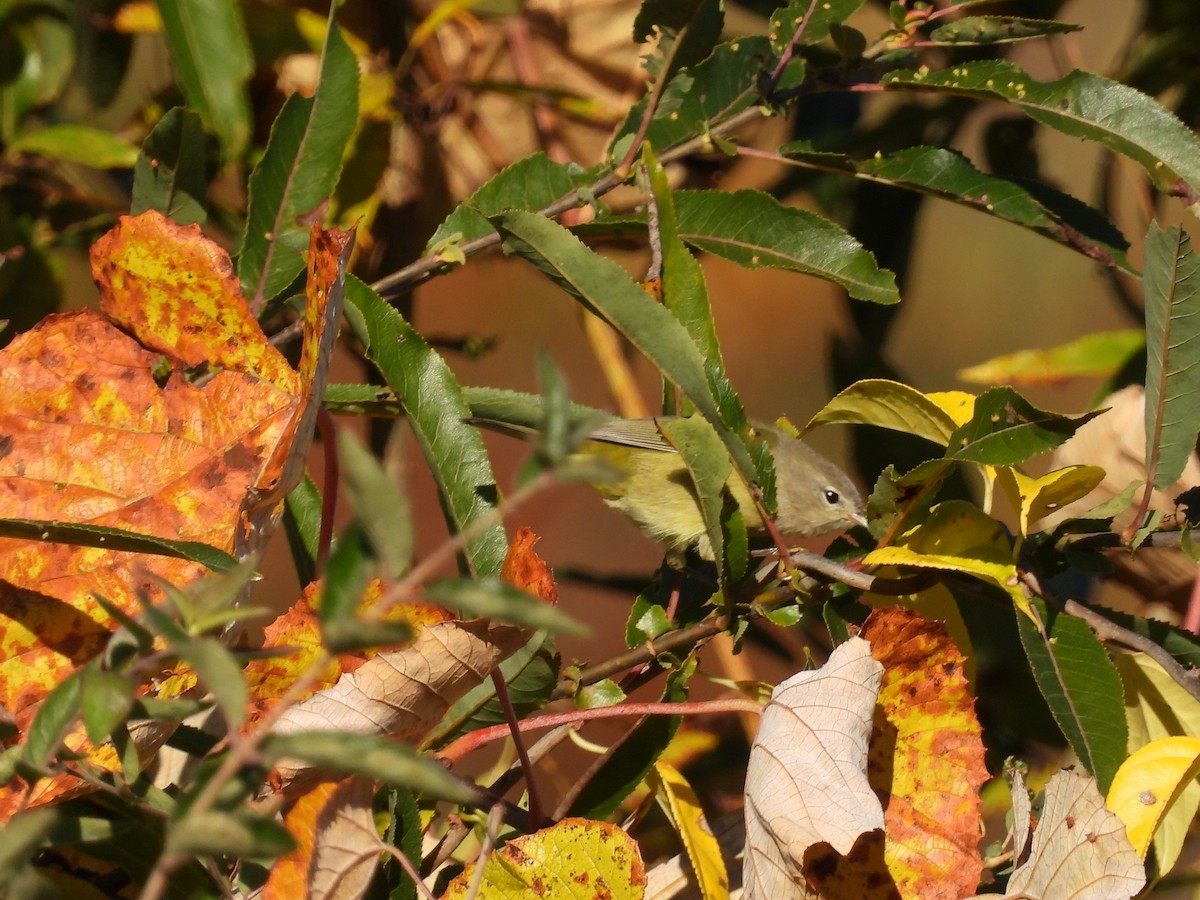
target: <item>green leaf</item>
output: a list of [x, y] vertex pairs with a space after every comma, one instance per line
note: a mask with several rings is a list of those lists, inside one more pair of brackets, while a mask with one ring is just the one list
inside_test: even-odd
[[1200, 264], [1191, 244], [1191, 238], [1176, 225], [1164, 230], [1152, 221], [1145, 242], [1145, 306], [1147, 355], [1145, 419], [1147, 470], [1155, 488], [1164, 490], [1177, 480], [1195, 449], [1200, 423]]
[[[740, 401], [725, 371], [702, 267], [679, 237], [674, 201], [665, 170], [658, 162], [650, 146], [646, 145], [643, 154], [655, 203], [662, 258], [663, 303], [682, 323], [703, 356], [712, 388], [724, 421], [732, 430], [739, 431], [746, 426], [746, 417]], [[673, 393], [668, 389], [664, 395], [664, 412], [675, 413]]]
[[1200, 668], [1200, 637], [1185, 629], [1162, 621], [1142, 617], [1106, 608], [1096, 610], [1120, 626], [1149, 639], [1160, 646], [1183, 666], [1195, 669]]
[[678, 319], [654, 300], [617, 264], [591, 251], [564, 228], [533, 213], [513, 211], [494, 218], [506, 253], [516, 253], [532, 263], [589, 310], [607, 320], [650, 360], [668, 381], [673, 382], [701, 415], [716, 427], [738, 469], [751, 481], [757, 477], [743, 441], [723, 425], [703, 357]]
[[562, 197], [593, 183], [598, 177], [598, 169], [585, 169], [573, 163], [563, 164], [553, 162], [541, 151], [506, 167], [481, 186], [440, 225], [426, 244], [425, 254], [434, 253], [437, 246], [457, 235], [459, 241], [471, 240], [494, 232], [488, 217], [509, 209], [540, 210]]
[[332, 384], [327, 386], [323, 402], [324, 407], [332, 412], [374, 416], [379, 417], [398, 417], [404, 415], [404, 410], [395, 393], [389, 389], [367, 384]]
[[591, 709], [612, 706], [622, 702], [626, 699], [626, 693], [615, 681], [606, 678], [598, 682], [581, 687], [575, 696], [575, 704], [577, 709]]
[[1122, 684], [1118, 673], [1100, 642], [1087, 624], [1081, 620], [1064, 614], [1049, 613], [1042, 599], [1033, 597], [1030, 604], [1045, 627], [1044, 635], [1030, 618], [1018, 612], [1017, 621], [1021, 639], [1039, 687], [1063, 733], [1084, 766], [1095, 776], [1101, 792], [1106, 793], [1114, 775], [1126, 757], [1127, 731]]
[[[766, 37], [745, 37], [719, 44], [706, 61], [677, 72], [664, 90], [644, 138], [660, 153], [695, 137], [706, 134], [759, 100], [757, 81], [770, 50]], [[629, 113], [607, 150], [610, 158], [621, 159], [627, 151], [645, 115], [648, 99], [644, 97]]]
[[321, 497], [313, 480], [307, 474], [287, 496], [284, 518], [284, 525], [299, 583], [304, 586], [312, 583], [316, 577], [315, 563], [318, 553], [323, 505]]
[[245, 85], [253, 71], [253, 61], [239, 5], [235, 0], [158, 0], [157, 4], [162, 20], [164, 33], [187, 105], [198, 112], [209, 129], [219, 137], [226, 159], [238, 159], [247, 147], [251, 134], [251, 118]]
[[570, 403], [565, 379], [549, 354], [542, 350], [539, 354], [538, 373], [542, 399], [542, 417], [536, 432], [538, 454], [549, 465], [557, 465], [563, 462], [578, 443], [573, 437], [570, 419]]
[[931, 90], [1006, 101], [1031, 118], [1069, 136], [1094, 141], [1141, 164], [1159, 190], [1183, 197], [1189, 208], [1195, 204], [1200, 183], [1200, 147], [1194, 134], [1173, 114], [1154, 99], [1130, 87], [1088, 72], [1074, 71], [1058, 81], [1038, 82], [1017, 66], [1005, 61], [962, 63], [946, 71], [934, 73], [920, 70], [891, 72], [881, 82], [887, 88]]
[[181, 721], [210, 707], [211, 703], [200, 700], [171, 699], [163, 700], [146, 696], [134, 699], [128, 717], [130, 721], [147, 720]]
[[186, 816], [168, 831], [165, 853], [187, 856], [198, 855], [228, 856], [244, 859], [248, 857], [279, 857], [295, 848], [295, 841], [283, 825], [264, 814], [254, 814], [245, 808], [232, 812], [213, 810]]
[[863, 5], [864, 0], [823, 0], [819, 3], [798, 1], [777, 9], [771, 14], [770, 21], [771, 48], [777, 56], [787, 48], [801, 25], [804, 29], [797, 43], [807, 45], [819, 43], [829, 36], [833, 25], [841, 24]]
[[855, 239], [834, 223], [809, 211], [785, 206], [767, 194], [752, 190], [729, 191], [683, 191], [675, 194], [675, 206], [680, 237], [694, 248], [726, 258], [746, 268], [778, 268], [817, 276], [842, 286], [853, 298], [883, 304], [895, 304], [900, 300], [893, 273], [878, 267], [873, 256]]
[[273, 124], [265, 153], [250, 177], [248, 211], [237, 270], [244, 291], [256, 311], [286, 288], [303, 272], [312, 222], [321, 219], [323, 206], [332, 194], [341, 173], [345, 149], [357, 121], [359, 86], [358, 64], [335, 22], [330, 19], [316, 91], [313, 97], [290, 96]]
[[219, 640], [211, 638], [200, 638], [175, 645], [173, 649], [183, 660], [195, 670], [197, 676], [212, 695], [225, 718], [227, 725], [232, 732], [238, 730], [244, 721], [248, 696], [241, 665], [232, 654]]
[[0, 537], [94, 547], [116, 551], [126, 551], [178, 558], [197, 562], [215, 572], [227, 571], [237, 566], [237, 560], [229, 554], [215, 547], [192, 541], [173, 541], [114, 528], [73, 523], [15, 519], [0, 519]]
[[84, 725], [89, 739], [93, 744], [98, 745], [109, 737], [118, 726], [125, 722], [133, 704], [133, 686], [128, 678], [90, 666], [81, 672], [81, 706]]
[[1136, 275], [1126, 256], [1128, 242], [1108, 219], [1087, 205], [1046, 185], [1021, 182], [981, 172], [958, 151], [946, 148], [922, 146], [905, 148], [891, 155], [879, 155], [858, 161], [839, 153], [814, 151], [807, 142], [794, 142], [781, 146], [779, 153], [805, 168], [845, 173], [865, 181], [888, 185], [947, 200], [1029, 229], [1088, 257]]
[[956, 427], [954, 418], [930, 396], [904, 384], [884, 379], [866, 379], [854, 383], [830, 400], [804, 427], [806, 432], [820, 425], [835, 424], [864, 424], [899, 431], [920, 437], [940, 446], [946, 446]]
[[657, 79], [669, 79], [681, 68], [698, 63], [708, 56], [720, 37], [724, 21], [723, 0], [644, 0], [633, 25], [633, 39], [642, 44], [657, 30], [659, 34], [657, 45], [658, 56], [644, 56], [643, 62], [648, 71]]
[[322, 623], [327, 624], [343, 619], [351, 619], [356, 615], [365, 589], [375, 569], [374, 561], [367, 543], [367, 537], [361, 522], [356, 520], [351, 523], [340, 536], [330, 555], [324, 574], [324, 589], [322, 593], [319, 612]]
[[[470, 417], [536, 430], [544, 419], [543, 399], [535, 394], [488, 387], [463, 386], [462, 393], [470, 407]], [[609, 413], [577, 403], [571, 403], [569, 407], [570, 425], [573, 431], [591, 424], [598, 425], [614, 417]]]
[[514, 586], [494, 578], [484, 578], [479, 580], [455, 579], [436, 582], [427, 587], [426, 595], [431, 601], [456, 611], [465, 616], [497, 619], [531, 629], [543, 629], [555, 633], [563, 633], [583, 636], [590, 633], [589, 629], [564, 613]]
[[132, 144], [109, 131], [78, 124], [58, 124], [23, 133], [9, 144], [5, 152], [10, 155], [15, 154], [37, 155], [51, 159], [87, 165], [99, 169], [133, 168], [138, 156], [138, 149]]
[[667, 617], [664, 607], [643, 593], [637, 597], [631, 607], [625, 630], [625, 640], [628, 647], [632, 648], [651, 640], [671, 630], [674, 625]]
[[[620, 743], [609, 750], [588, 782], [574, 799], [567, 815], [595, 819], [605, 819], [637, 787], [673, 738], [682, 720], [680, 716], [655, 715], [644, 717]], [[661, 698], [662, 702], [680, 702], [687, 699], [687, 691], [681, 674], [677, 672], [671, 675]]]
[[971, 420], [954, 431], [947, 444], [946, 458], [969, 461], [996, 466], [1018, 465], [1037, 455], [1054, 449], [1071, 437], [1079, 427], [1100, 413], [1096, 410], [1074, 418], [1037, 409], [1010, 387], [992, 388], [977, 398]]
[[0, 830], [0, 885], [4, 885], [16, 874], [27, 866], [32, 856], [47, 840], [62, 816], [54, 808], [41, 808], [33, 810], [20, 812], [7, 821], [4, 828]]
[[[552, 638], [543, 632], [538, 632], [524, 646], [501, 663], [499, 668], [518, 718], [540, 709], [547, 703], [555, 687], [559, 666], [559, 658]], [[441, 747], [458, 737], [476, 729], [503, 723], [506, 719], [491, 678], [487, 678], [460, 698], [446, 713], [424, 743], [425, 747]]]
[[338, 432], [338, 451], [342, 466], [343, 481], [348, 501], [357, 514], [374, 551], [382, 563], [381, 577], [391, 579], [403, 576], [411, 565], [413, 550], [413, 536], [408, 499], [398, 480], [388, 474], [380, 462], [345, 428]]
[[1056, 385], [1065, 380], [1090, 377], [1111, 378], [1119, 372], [1145, 344], [1145, 332], [1140, 329], [1125, 329], [1120, 331], [1100, 332], [1083, 336], [1052, 348], [1025, 350], [997, 357], [956, 372], [957, 377], [965, 381], [988, 384], [1034, 385]]
[[203, 224], [207, 219], [206, 202], [207, 185], [205, 149], [206, 138], [199, 115], [191, 109], [176, 107], [167, 112], [147, 137], [135, 165], [130, 214], [137, 215], [149, 209], [156, 210], [181, 225]]
[[[721, 586], [725, 587], [740, 573], [730, 570], [734, 566], [725, 564], [723, 524], [727, 495], [725, 485], [732, 471], [728, 454], [719, 436], [709, 423], [698, 417], [659, 420], [659, 426], [664, 435], [680, 455], [696, 488], [696, 494], [707, 534], [715, 559], [720, 562], [718, 573]], [[745, 563], [742, 559], [740, 567], [744, 574]]]
[[1082, 30], [1083, 26], [1050, 20], [1028, 18], [1016, 16], [967, 16], [937, 27], [930, 33], [930, 39], [935, 45], [952, 46], [988, 45], [1013, 42]]
[[38, 710], [29, 728], [23, 747], [23, 760], [36, 769], [43, 769], [56, 754], [69, 729], [80, 713], [82, 679], [80, 673], [75, 673], [63, 680], [48, 694]]
[[[499, 497], [489, 459], [478, 430], [464, 421], [472, 414], [453, 375], [441, 356], [391, 307], [361, 281], [347, 277], [347, 304], [359, 312], [367, 333], [358, 336], [367, 346], [367, 355], [403, 403], [407, 417], [441, 493], [444, 511], [452, 532], [459, 532], [492, 515]], [[508, 540], [499, 520], [476, 532], [466, 545], [467, 566], [479, 575], [498, 575], [506, 553]]]
[[386, 737], [330, 731], [313, 731], [284, 734], [271, 734], [263, 744], [263, 752], [276, 759], [287, 758], [300, 760], [321, 768], [378, 779], [393, 786], [414, 791], [424, 797], [477, 807], [484, 799], [475, 787], [456, 778], [439, 765]]

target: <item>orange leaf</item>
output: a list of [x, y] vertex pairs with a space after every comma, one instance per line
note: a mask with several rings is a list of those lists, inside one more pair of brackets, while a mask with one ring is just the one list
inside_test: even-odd
[[507, 582], [529, 593], [550, 605], [556, 605], [558, 600], [557, 586], [554, 580], [552, 571], [546, 563], [532, 548], [540, 538], [526, 526], [521, 526], [511, 543], [502, 567], [501, 576]]
[[[313, 430], [327, 360], [340, 314], [345, 260], [352, 233], [314, 229], [302, 373], [292, 372], [250, 315], [226, 254], [193, 227], [182, 228], [150, 211], [138, 217], [125, 217], [93, 247], [92, 260], [103, 309], [131, 335], [90, 309], [49, 317], [0, 352], [0, 517], [67, 522], [113, 527], [163, 538], [201, 542], [245, 557], [265, 540], [278, 518], [282, 496], [296, 478]], [[200, 565], [166, 557], [0, 538], [0, 702], [23, 731], [45, 694], [98, 651], [114, 624], [93, 597], [101, 595], [126, 612], [137, 613], [139, 593], [154, 600], [162, 596], [153, 576], [182, 587], [205, 573]], [[181, 369], [206, 362], [221, 370], [193, 384]], [[0, 818], [18, 790], [0, 790]]]
[[377, 854], [364, 853], [376, 836], [371, 801], [373, 792], [370, 783], [355, 777], [341, 780], [319, 782], [300, 797], [285, 817], [284, 825], [297, 844], [295, 849], [275, 862], [262, 894], [263, 900], [361, 896], [372, 876], [377, 863]]
[[878, 702], [867, 777], [885, 801], [887, 866], [903, 896], [929, 898], [968, 896], [977, 887], [983, 866], [979, 850], [979, 787], [987, 780], [980, 729], [963, 669], [964, 659], [942, 627], [898, 606], [872, 612], [860, 632], [885, 670]]

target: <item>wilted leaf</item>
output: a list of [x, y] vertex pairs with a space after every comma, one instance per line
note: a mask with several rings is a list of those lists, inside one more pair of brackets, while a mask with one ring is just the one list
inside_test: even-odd
[[[646, 872], [637, 844], [616, 825], [578, 818], [566, 818], [551, 827], [510, 841], [487, 857], [478, 898], [488, 900], [536, 895], [547, 900], [573, 900], [582, 896], [639, 899], [644, 896]], [[443, 895], [443, 900], [460, 900], [467, 897], [474, 873], [473, 864], [452, 881]]]
[[1046, 786], [1044, 804], [1034, 832], [1029, 858], [1015, 870], [1009, 881], [1005, 898], [1031, 897], [1052, 898], [1067, 897], [1123, 898], [1136, 896], [1146, 882], [1141, 861], [1126, 837], [1121, 820], [1107, 810], [1093, 779], [1075, 772], [1059, 771]]
[[752, 748], [747, 771], [745, 805], [746, 833], [744, 881], [747, 898], [793, 898], [805, 879], [802, 869], [806, 850], [815, 844], [828, 843], [838, 854], [848, 854], [860, 835], [885, 826], [883, 808], [867, 780], [868, 743], [883, 667], [871, 657], [870, 645], [860, 638], [852, 638], [835, 649], [822, 669], [797, 673], [777, 687], [763, 713], [759, 733]]
[[949, 638], [944, 627], [896, 606], [871, 613], [859, 635], [870, 643], [871, 655], [885, 667], [879, 694], [868, 776], [874, 788], [885, 799], [885, 861], [902, 897], [964, 896], [977, 886], [983, 867], [979, 848], [980, 810], [979, 788], [987, 780], [982, 733], [964, 672], [964, 656]]
[[526, 526], [520, 526], [512, 541], [501, 571], [501, 578], [510, 584], [527, 592], [547, 604], [556, 605], [558, 600], [558, 589], [552, 571], [546, 563], [532, 548], [540, 538]]
[[264, 900], [289, 900], [300, 897], [317, 899], [360, 896], [369, 883], [377, 864], [378, 854], [363, 852], [377, 838], [371, 802], [373, 792], [369, 782], [359, 777], [318, 783], [296, 801], [285, 817], [284, 825], [297, 845], [294, 850], [276, 860], [262, 894]]
[[285, 734], [302, 731], [335, 730], [353, 734], [386, 735], [416, 746], [424, 734], [438, 722], [457, 699], [488, 676], [496, 665], [525, 642], [527, 634], [518, 628], [479, 620], [470, 622], [447, 621], [430, 625], [416, 634], [411, 643], [398, 650], [380, 653], [349, 673], [343, 674], [335, 684], [288, 709], [275, 725], [274, 733]]

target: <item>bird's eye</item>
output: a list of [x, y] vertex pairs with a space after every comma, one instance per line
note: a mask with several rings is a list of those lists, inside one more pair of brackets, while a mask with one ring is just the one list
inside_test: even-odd
[[830, 505], [836, 505], [839, 501], [840, 498], [838, 493], [831, 489], [824, 489], [824, 497]]

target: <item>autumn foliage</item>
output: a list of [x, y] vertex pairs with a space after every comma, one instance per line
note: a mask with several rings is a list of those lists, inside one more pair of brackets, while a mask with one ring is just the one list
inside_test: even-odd
[[[753, 4], [661, 3], [388, 6], [364, 1], [320, 16], [298, 5], [166, 0], [65, 11], [0, 5], [0, 48], [20, 48], [20, 65], [0, 68], [0, 481], [0, 894], [7, 896], [517, 897], [792, 898], [1134, 897], [1194, 871], [1200, 764], [1200, 621], [1193, 480], [1200, 475], [1200, 263], [1180, 219], [1198, 212], [1200, 149], [1191, 80], [1151, 76], [1131, 52], [1119, 77], [1033, 66], [1026, 46], [1078, 54], [1078, 24], [958, 3], [796, 0], [759, 20]], [[965, 336], [977, 364], [942, 383], [887, 350], [913, 294], [918, 209], [947, 201], [989, 227], [1041, 237], [1043, 251], [1105, 273], [1130, 325], [1015, 354]], [[850, 482], [815, 463], [790, 467], [749, 416], [735, 371], [797, 386], [819, 353], [805, 316], [762, 316], [751, 280], [770, 269], [844, 309], [828, 357], [837, 383], [802, 430], [780, 420], [772, 442], [842, 425]], [[613, 559], [588, 513], [567, 566], [557, 524], [571, 516], [563, 481], [626, 490], [635, 449], [660, 463], [712, 553], [675, 545], [657, 573]], [[468, 300], [518, 311], [505, 275], [521, 264], [581, 324], [579, 360], [556, 341], [501, 383], [478, 386], [469, 359], [494, 352]], [[1102, 195], [1078, 200], [1038, 167], [1046, 135], [1066, 136], [1107, 160]], [[492, 247], [504, 253], [465, 296], [453, 335], [422, 327], [420, 286], [476, 263]], [[854, 527], [793, 550], [771, 522], [793, 503], [851, 505], [861, 486], [866, 501], [843, 518]], [[1162, 54], [1199, 36], [1200, 20], [1145, 4], [1141, 53], [1175, 73]], [[963, 301], [932, 340], [961, 340], [981, 318], [1020, 318]], [[741, 315], [719, 317], [715, 259], [735, 264]], [[979, 150], [962, 138], [983, 100], [1006, 112]], [[480, 432], [481, 423], [529, 439], [519, 471]], [[563, 368], [595, 374], [604, 409], [573, 402]], [[170, 56], [174, 82], [159, 85], [132, 51], [135, 41]], [[96, 297], [58, 276], [85, 245]], [[671, 511], [649, 496], [637, 510], [647, 534]], [[1138, 196], [1141, 222], [1112, 197], [1118, 185]], [[1104, 381], [1090, 407], [1064, 389]], [[725, 358], [748, 335], [752, 369]], [[536, 371], [538, 393], [513, 390]]]

